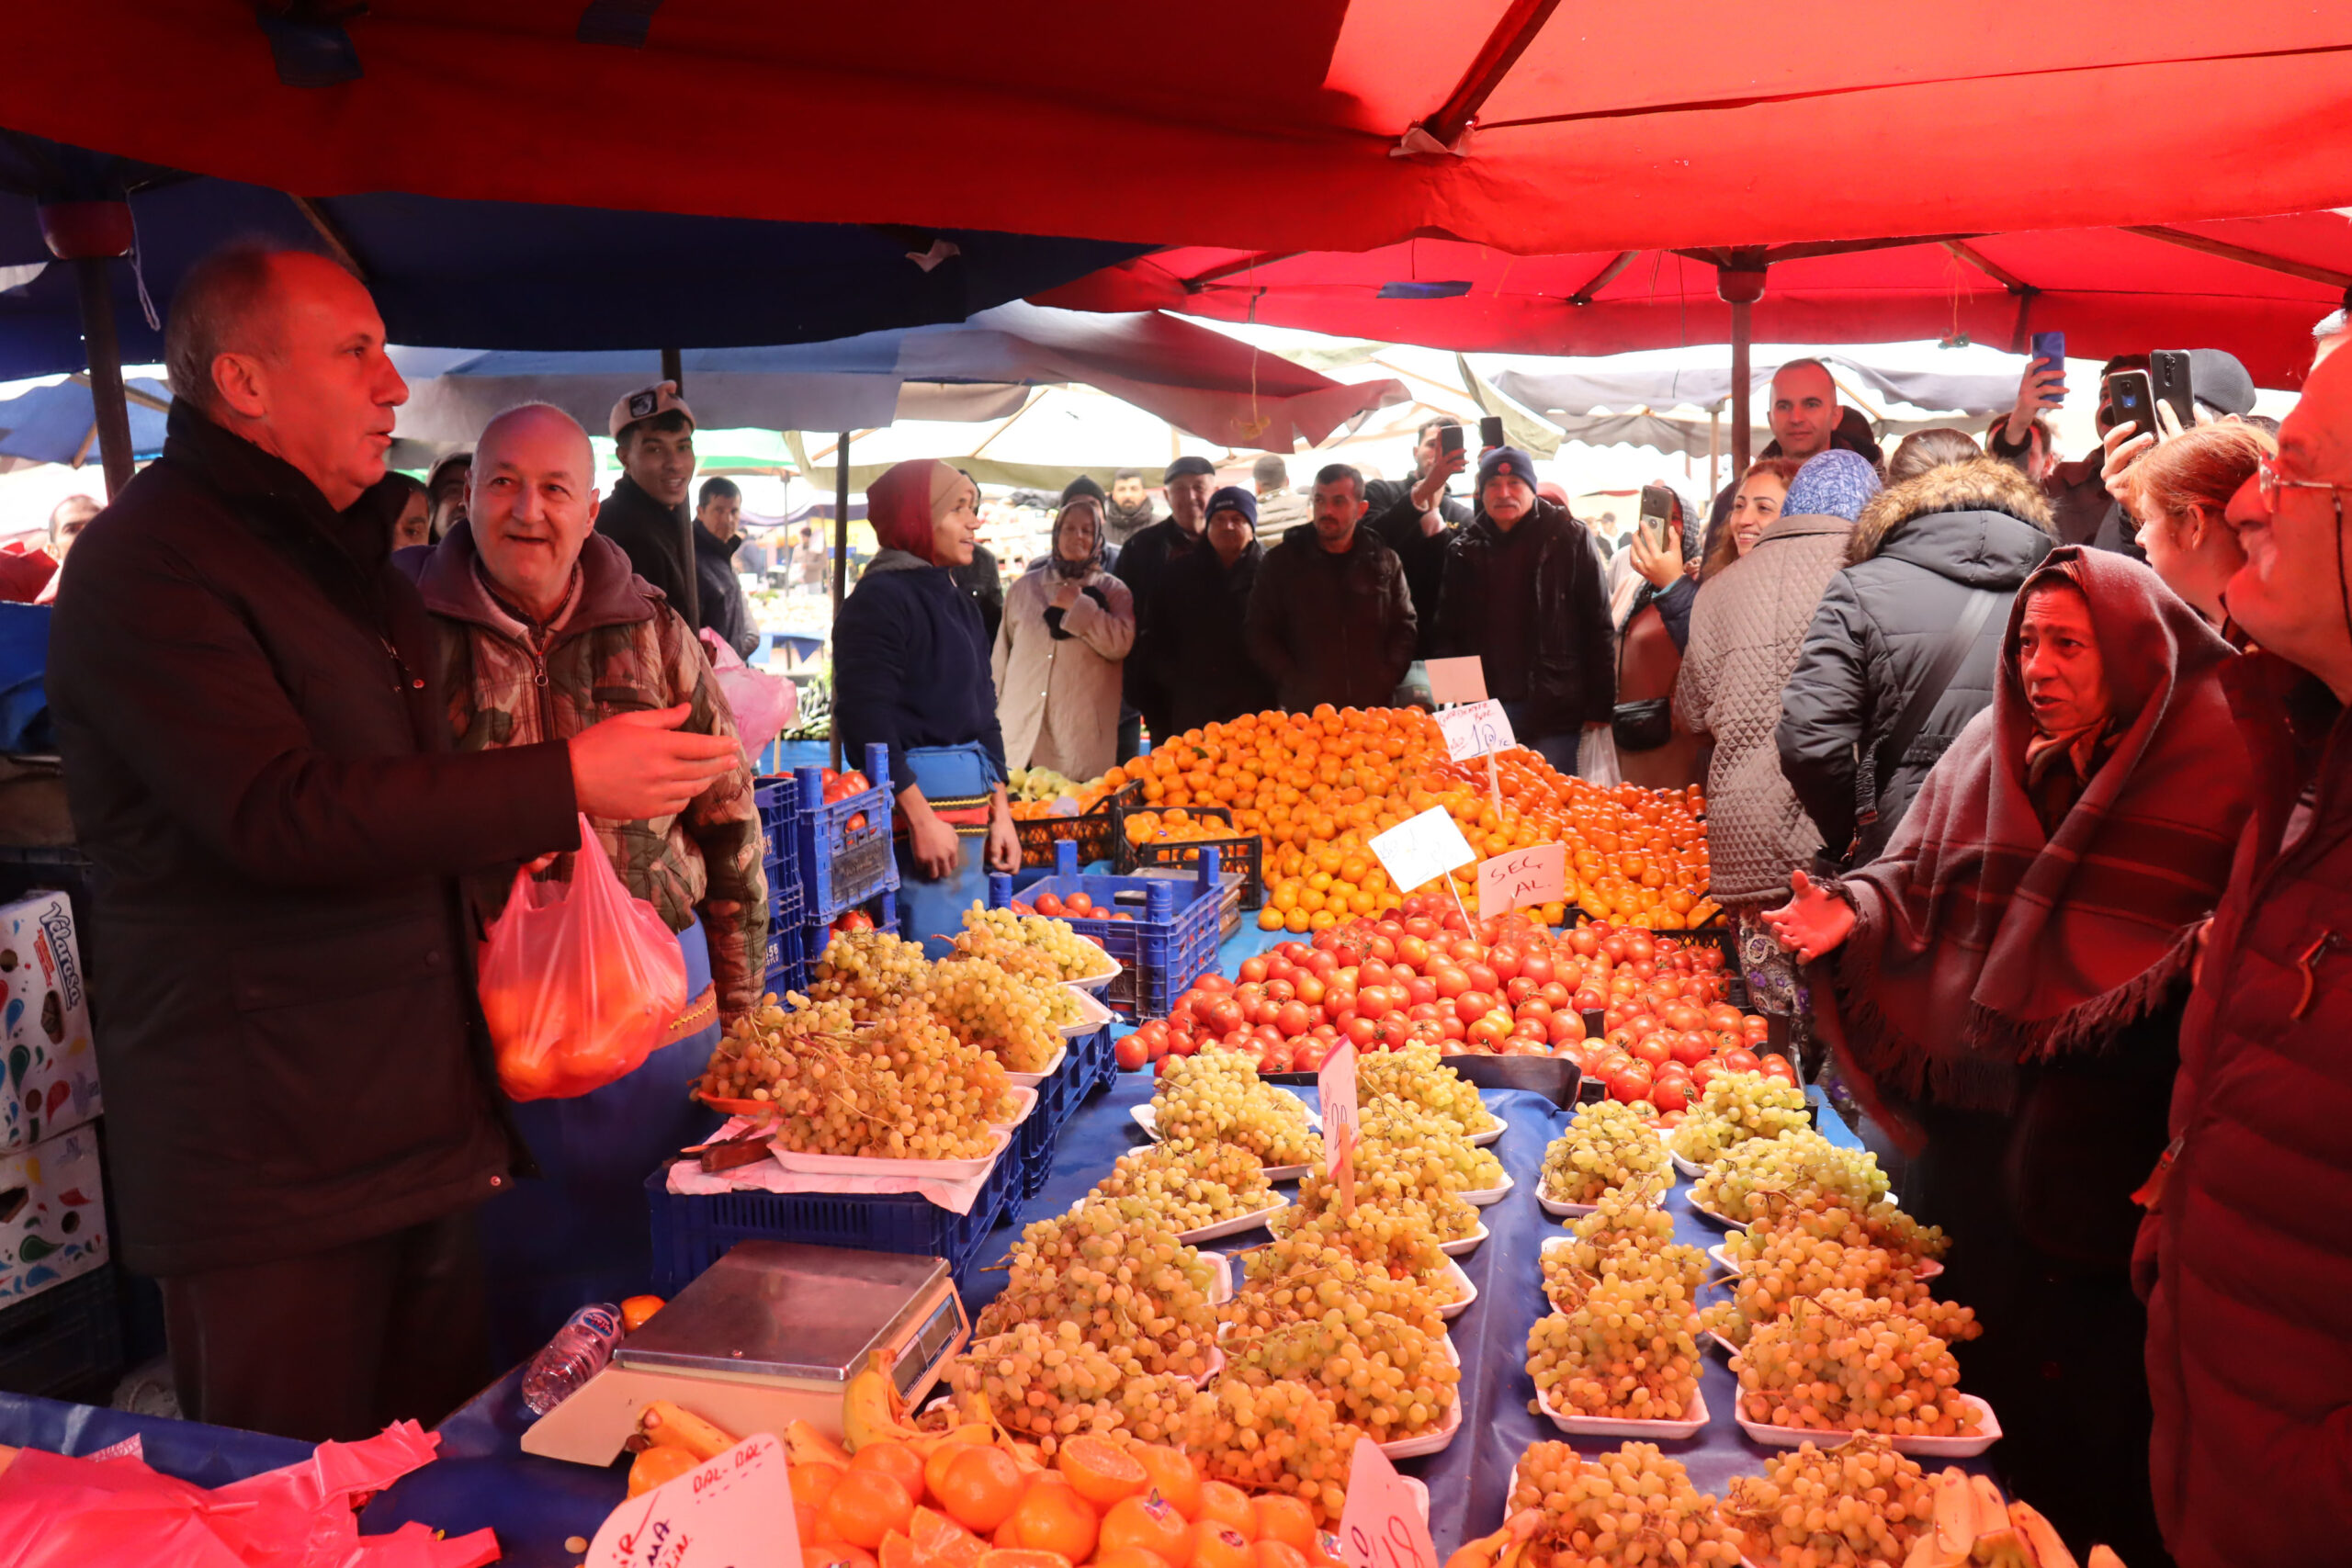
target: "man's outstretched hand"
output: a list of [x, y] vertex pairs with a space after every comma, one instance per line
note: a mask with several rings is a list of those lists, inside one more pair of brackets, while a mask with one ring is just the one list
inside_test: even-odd
[[742, 751], [733, 738], [678, 730], [692, 710], [684, 704], [662, 710], [623, 714], [599, 723], [572, 737], [567, 743], [578, 808], [589, 816], [611, 820], [638, 821], [676, 814], [712, 783], [740, 764]]

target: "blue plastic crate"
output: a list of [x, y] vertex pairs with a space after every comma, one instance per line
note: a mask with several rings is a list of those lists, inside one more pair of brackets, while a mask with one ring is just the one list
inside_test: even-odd
[[1107, 1026], [1099, 1034], [1095, 1050], [1090, 1064], [1092, 1070], [1089, 1092], [1110, 1086], [1115, 1081], [1119, 1069], [1116, 1055], [1116, 1043]]
[[790, 991], [806, 991], [808, 984], [808, 965], [803, 951], [803, 930], [797, 925], [771, 925], [768, 941], [764, 988], [781, 997]]
[[1038, 1086], [1038, 1102], [1015, 1136], [1024, 1167], [1023, 1199], [1034, 1197], [1049, 1177], [1060, 1134], [1086, 1096], [1098, 1083], [1101, 1051], [1108, 1049], [1110, 1026], [1106, 1025], [1089, 1035], [1070, 1040], [1063, 1066]]
[[1017, 1132], [985, 1183], [969, 1214], [957, 1214], [917, 1195], [778, 1194], [752, 1190], [705, 1196], [673, 1195], [666, 1187], [667, 1165], [656, 1168], [645, 1184], [650, 1220], [656, 1292], [672, 1296], [742, 1240], [763, 1239], [935, 1257], [946, 1261], [959, 1285], [979, 1262], [989, 1234], [998, 1223], [1018, 1221], [1026, 1170]]
[[[1023, 891], [1023, 901], [1031, 902], [1049, 893], [1066, 901], [1072, 894], [1084, 893], [1098, 908], [1133, 912], [1133, 919], [1061, 916], [1077, 932], [1096, 942], [1122, 964], [1122, 972], [1101, 994], [1105, 1006], [1133, 1022], [1167, 1015], [1175, 1001], [1195, 980], [1215, 968], [1220, 931], [1219, 856], [1214, 846], [1203, 846], [1194, 880], [1079, 874], [1076, 845], [1066, 841], [1058, 845], [1057, 874], [1035, 881]], [[990, 907], [1001, 908], [1012, 901], [1010, 877], [1001, 874], [990, 877]]]
[[829, 926], [839, 915], [899, 886], [892, 836], [892, 797], [887, 747], [868, 746], [865, 773], [873, 787], [831, 804], [823, 804], [821, 772], [813, 768], [798, 771], [799, 801], [794, 812], [792, 840], [797, 865], [803, 920]]

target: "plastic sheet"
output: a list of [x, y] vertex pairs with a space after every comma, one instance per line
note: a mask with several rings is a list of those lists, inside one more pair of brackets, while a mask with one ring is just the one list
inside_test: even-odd
[[797, 716], [797, 688], [791, 680], [749, 667], [716, 633], [706, 627], [699, 634], [710, 660], [715, 679], [730, 709], [747, 764], [757, 772], [759, 757]]

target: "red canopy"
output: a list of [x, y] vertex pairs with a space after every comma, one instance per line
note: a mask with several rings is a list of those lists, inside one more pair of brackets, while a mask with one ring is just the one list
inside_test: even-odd
[[[1804, 244], [1766, 251], [1765, 289], [1751, 310], [1755, 342], [1860, 343], [1959, 336], [2023, 351], [2030, 331], [2064, 331], [2070, 355], [2098, 357], [2159, 347], [2218, 346], [2237, 354], [2262, 386], [2296, 387], [2311, 359], [2311, 328], [2352, 289], [2352, 221], [2333, 210], [2238, 220], [1999, 234], [1806, 256]], [[1165, 309], [1380, 340], [1481, 351], [1588, 355], [1730, 340], [1732, 310], [1719, 296], [1717, 253], [1615, 252], [1518, 257], [1453, 242], [1416, 241], [1360, 254], [1317, 252], [1286, 258], [1235, 250], [1181, 247], [1117, 265], [1038, 297], [1041, 302], [1094, 310]]]
[[0, 64], [0, 115], [15, 130], [315, 197], [377, 190], [776, 219], [954, 226], [1149, 243], [1369, 250], [1414, 235], [1451, 237], [1532, 255], [1611, 247], [1719, 245], [2245, 217], [2352, 203], [2352, 7], [2295, 0], [2081, 0], [2057, 13], [1846, 0], [1801, 6], [1574, 6], [1539, 0], [1136, 0], [1002, 7], [949, 0], [794, 7], [758, 0], [373, 0], [366, 8], [274, 0], [77, 0], [15, 7]]

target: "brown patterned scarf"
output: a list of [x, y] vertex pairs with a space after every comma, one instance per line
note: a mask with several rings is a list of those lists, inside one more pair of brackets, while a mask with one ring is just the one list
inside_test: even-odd
[[[2100, 1049], [2125, 1025], [2161, 1005], [2188, 962], [2186, 934], [2217, 902], [2251, 798], [2246, 761], [2217, 675], [2233, 651], [2146, 567], [2114, 553], [2062, 546], [2030, 577], [2014, 604], [1994, 705], [1972, 722], [1932, 771], [1885, 852], [1842, 882], [1860, 919], [1834, 962], [1848, 1061], [1886, 1098], [1984, 1111], [2009, 1109], [2023, 1063]], [[2072, 804], [2046, 834], [2029, 791], [2027, 757], [2038, 732], [2025, 700], [2016, 649], [2018, 620], [2033, 586], [2056, 576], [2075, 583], [2087, 599], [2112, 701], [2108, 747]]]

